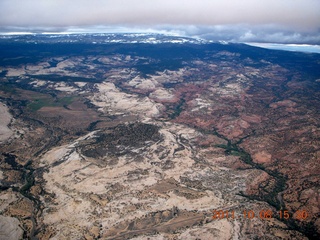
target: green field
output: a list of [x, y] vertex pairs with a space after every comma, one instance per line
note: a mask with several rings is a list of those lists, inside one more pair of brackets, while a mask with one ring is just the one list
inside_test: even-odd
[[61, 107], [66, 106], [70, 104], [74, 101], [74, 97], [63, 97], [59, 99], [49, 98], [42, 98], [36, 99], [31, 102], [27, 105], [28, 108], [33, 111], [37, 111], [43, 107]]

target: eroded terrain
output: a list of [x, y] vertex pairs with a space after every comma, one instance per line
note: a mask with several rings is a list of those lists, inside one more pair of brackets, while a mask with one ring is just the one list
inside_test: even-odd
[[[0, 168], [1, 234], [9, 239], [29, 238], [34, 239], [259, 239], [316, 239], [320, 235], [319, 201], [320, 111], [319, 55], [278, 52], [234, 44], [186, 43], [180, 39], [180, 43], [152, 44], [113, 43], [83, 44], [55, 42], [57, 48], [50, 53], [41, 48], [46, 44], [40, 41], [38, 48], [25, 43], [26, 52], [18, 60], [14, 49], [10, 54], [4, 50], [0, 68], [0, 125], [1, 154]], [[213, 219], [213, 210], [228, 211], [228, 218]], [[269, 209], [272, 217], [265, 219], [258, 213]], [[32, 60], [27, 49], [40, 51], [36, 58]], [[288, 211], [289, 219], [279, 217], [279, 211]], [[305, 212], [308, 216], [300, 219], [296, 212]], [[293, 58], [305, 66], [292, 65]], [[243, 211], [256, 213], [252, 219]], [[4, 41], [0, 47], [9, 45]]]

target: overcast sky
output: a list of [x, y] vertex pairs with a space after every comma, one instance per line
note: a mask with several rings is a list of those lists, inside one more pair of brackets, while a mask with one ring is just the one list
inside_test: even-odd
[[85, 32], [145, 32], [150, 31], [177, 34], [187, 36], [195, 36], [215, 40], [266, 42], [299, 43], [320, 44], [320, 0], [0, 0], [0, 32], [58, 32], [62, 31]]

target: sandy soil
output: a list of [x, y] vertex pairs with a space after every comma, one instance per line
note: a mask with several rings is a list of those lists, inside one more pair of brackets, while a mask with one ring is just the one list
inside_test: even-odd
[[[80, 238], [83, 234], [94, 226], [94, 219], [98, 220], [102, 227], [100, 233], [109, 236], [108, 229], [112, 226], [119, 227], [127, 221], [143, 220], [147, 214], [152, 212], [165, 211], [175, 207], [191, 213], [195, 211], [203, 211], [209, 214], [212, 208], [217, 208], [231, 204], [224, 200], [223, 194], [219, 192], [222, 186], [216, 186], [216, 191], [211, 191], [188, 188], [181, 184], [181, 177], [196, 178], [209, 175], [206, 169], [197, 166], [193, 156], [194, 154], [191, 146], [185, 145], [185, 149], [175, 152], [181, 143], [176, 136], [180, 136], [188, 141], [192, 141], [198, 137], [199, 133], [193, 129], [177, 124], [164, 123], [160, 131], [164, 141], [152, 145], [141, 151], [137, 149], [141, 158], [138, 162], [129, 155], [122, 156], [116, 165], [109, 166], [100, 164], [95, 160], [86, 157], [80, 154], [75, 148], [83, 139], [88, 139], [94, 136], [94, 133], [83, 137], [71, 144], [55, 148], [42, 157], [41, 166], [50, 170], [43, 175], [46, 181], [45, 190], [55, 194], [55, 198], [50, 201], [43, 199], [45, 203], [44, 216], [44, 223], [55, 226], [58, 234], [52, 239], [59, 239], [69, 236]], [[214, 232], [223, 239], [230, 239], [232, 225], [226, 221], [220, 221], [212, 224], [212, 231], [210, 228], [200, 229], [196, 228], [187, 230], [180, 238], [203, 235], [208, 236]], [[217, 168], [215, 174], [219, 173], [228, 179], [224, 184], [231, 184], [238, 179], [230, 176], [231, 172]], [[169, 168], [162, 167], [163, 162], [172, 162]], [[167, 151], [164, 158], [159, 158], [162, 154], [158, 151]], [[173, 228], [183, 226], [179, 224]], [[230, 186], [225, 188], [230, 190]]]
[[10, 123], [12, 119], [12, 117], [10, 113], [9, 114], [9, 110], [6, 105], [0, 102], [0, 144], [4, 142], [10, 138], [13, 134], [13, 132], [8, 126]]
[[0, 215], [0, 238], [3, 239], [18, 240], [22, 239], [23, 234], [23, 230], [20, 226], [20, 223], [18, 219], [17, 218], [9, 217], [4, 216]]
[[93, 104], [99, 107], [101, 111], [110, 113], [115, 114], [126, 114], [130, 113], [134, 115], [140, 115], [150, 117], [158, 115], [161, 108], [163, 108], [162, 104], [156, 103], [152, 101], [147, 97], [141, 98], [135, 95], [121, 92], [117, 89], [113, 83], [103, 83], [99, 84], [95, 84], [99, 90], [99, 93], [94, 94], [94, 96], [90, 98]]

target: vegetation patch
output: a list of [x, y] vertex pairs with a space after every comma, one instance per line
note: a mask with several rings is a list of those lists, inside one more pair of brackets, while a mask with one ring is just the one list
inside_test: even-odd
[[43, 107], [63, 107], [67, 106], [72, 103], [75, 99], [75, 97], [67, 96], [69, 97], [64, 97], [56, 99], [54, 98], [44, 97], [46, 98], [39, 98], [34, 100], [27, 105], [28, 108], [32, 111], [37, 111]]

